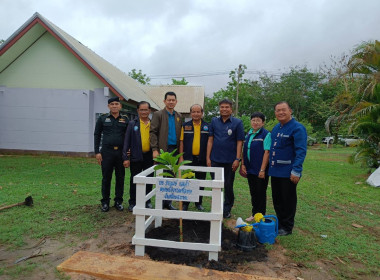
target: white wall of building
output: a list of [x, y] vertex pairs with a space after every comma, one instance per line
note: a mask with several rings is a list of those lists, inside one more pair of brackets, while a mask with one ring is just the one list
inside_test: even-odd
[[104, 89], [96, 89], [95, 91], [81, 90], [39, 89], [14, 88], [0, 87], [0, 149], [34, 150], [43, 151], [74, 152], [93, 152], [93, 133], [95, 125], [95, 114], [108, 112], [107, 103], [108, 96], [104, 96]]

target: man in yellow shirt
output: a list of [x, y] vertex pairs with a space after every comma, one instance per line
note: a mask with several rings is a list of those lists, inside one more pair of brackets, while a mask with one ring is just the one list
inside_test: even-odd
[[[209, 128], [209, 124], [202, 119], [203, 115], [203, 110], [202, 106], [198, 104], [193, 104], [190, 109], [192, 120], [184, 123], [182, 127], [180, 142], [180, 147], [179, 151], [184, 153], [182, 159], [183, 160], [188, 160], [192, 161], [191, 166], [206, 166], [206, 157], [207, 147]], [[195, 172], [195, 178], [203, 180], [207, 177], [205, 172]], [[202, 205], [202, 196], [200, 196], [199, 201], [195, 203], [196, 208], [201, 211], [205, 210]], [[183, 210], [186, 211], [188, 210], [189, 202], [183, 202]]]
[[[138, 118], [129, 122], [127, 130], [125, 134], [122, 158], [123, 156], [123, 164], [125, 168], [130, 167], [130, 195], [128, 211], [132, 212], [136, 203], [136, 184], [133, 183], [133, 177], [144, 170], [145, 170], [153, 165], [153, 160], [152, 151], [150, 147], [150, 122], [149, 115], [151, 111], [151, 108], [149, 103], [145, 101], [138, 102], [137, 108]], [[152, 185], [148, 184], [147, 187], [147, 194], [152, 190]], [[146, 202], [146, 208], [152, 208], [150, 200]]]

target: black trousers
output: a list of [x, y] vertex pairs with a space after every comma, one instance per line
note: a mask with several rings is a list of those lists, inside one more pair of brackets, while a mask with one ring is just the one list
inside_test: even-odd
[[[129, 205], [136, 205], [136, 184], [133, 183], [133, 177], [143, 171], [147, 169], [153, 165], [153, 159], [152, 152], [146, 152], [148, 153], [143, 153], [143, 161], [133, 162], [130, 163], [130, 188], [129, 195], [130, 193]], [[151, 184], [147, 184], [146, 189], [146, 193], [148, 193], [152, 190], [152, 186]], [[149, 175], [153, 177], [153, 174]]]
[[235, 176], [235, 172], [232, 171], [232, 164], [234, 163], [220, 163], [212, 161], [211, 164], [212, 167], [223, 167], [224, 169], [224, 208], [222, 212], [227, 213], [231, 212], [231, 210], [234, 204], [234, 194], [233, 187]]
[[249, 185], [251, 197], [252, 209], [252, 215], [255, 215], [257, 213], [262, 213], [264, 216], [266, 212], [267, 188], [268, 184], [269, 176], [266, 176], [264, 179], [260, 178], [256, 175], [251, 174], [247, 174], [247, 177]]
[[296, 212], [297, 199], [297, 195], [296, 190], [297, 185], [291, 182], [289, 178], [271, 177], [272, 198], [274, 207], [279, 223], [279, 229], [283, 229], [287, 231], [292, 231], [294, 224], [294, 220]]
[[115, 150], [111, 147], [104, 146], [101, 151], [102, 159], [101, 168], [102, 166], [102, 198], [101, 202], [109, 204], [110, 200], [110, 192], [112, 176], [114, 169], [115, 171], [115, 196], [114, 201], [119, 203], [123, 203], [124, 183], [125, 173], [125, 169], [123, 165], [122, 154], [122, 150], [119, 146], [119, 150]]
[[[193, 159], [191, 164], [188, 165], [197, 166], [207, 166], [206, 162], [204, 161], [199, 161], [199, 157], [197, 156], [193, 156]], [[195, 177], [196, 179], [205, 180], [206, 178], [207, 173], [205, 172], [195, 172]], [[203, 197], [204, 196], [200, 196], [199, 198], [199, 202], [195, 202], [195, 205], [202, 205]], [[189, 205], [190, 202], [183, 202], [184, 205]], [[200, 190], [204, 190], [204, 187], [200, 187]]]

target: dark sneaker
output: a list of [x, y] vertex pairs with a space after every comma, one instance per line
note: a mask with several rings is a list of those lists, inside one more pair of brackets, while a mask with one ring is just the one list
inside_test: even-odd
[[102, 212], [108, 212], [109, 210], [109, 204], [105, 203], [103, 203], [101, 209]]
[[171, 204], [167, 204], [163, 206], [164, 209], [173, 210], [179, 210]]
[[132, 204], [131, 203], [128, 207], [128, 211], [131, 212], [133, 212], [133, 208], [136, 206]]
[[118, 211], [123, 211], [124, 209], [123, 205], [120, 203], [116, 202], [114, 206]]
[[225, 212], [224, 214], [223, 212], [223, 217], [226, 218], [230, 218], [231, 217], [231, 213], [229, 212]]
[[279, 229], [278, 232], [278, 236], [286, 236], [292, 234], [292, 231], [287, 231], [283, 229]]
[[201, 204], [197, 204], [195, 205], [197, 209], [197, 210], [202, 211], [206, 210], [205, 209]]

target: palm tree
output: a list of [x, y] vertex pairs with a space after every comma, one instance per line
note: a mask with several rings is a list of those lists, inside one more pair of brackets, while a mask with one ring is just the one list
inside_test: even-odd
[[377, 41], [371, 42], [365, 42], [358, 46], [354, 51], [354, 53], [348, 63], [349, 71], [352, 74], [359, 74], [363, 75], [368, 79], [368, 83], [363, 91], [363, 95], [369, 94], [373, 94], [379, 90], [380, 76], [380, 42], [376, 40]]
[[349, 114], [353, 119], [351, 129], [364, 138], [364, 142], [360, 143], [356, 152], [351, 158], [351, 162], [361, 162], [370, 168], [375, 168], [379, 167], [380, 159], [380, 41], [369, 41], [361, 44], [354, 50], [353, 54], [348, 63], [348, 72], [351, 76], [361, 80], [360, 86], [356, 94], [355, 103], [349, 110]]

